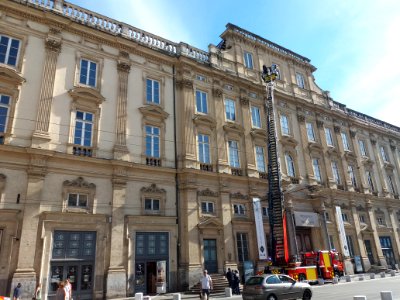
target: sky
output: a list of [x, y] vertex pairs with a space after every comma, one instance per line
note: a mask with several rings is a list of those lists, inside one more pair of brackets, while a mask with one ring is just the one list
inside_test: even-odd
[[209, 44], [217, 45], [227, 23], [231, 23], [267, 39], [310, 59], [317, 70], [314, 75], [317, 84], [321, 89], [330, 91], [332, 98], [352, 109], [400, 127], [400, 0], [282, 0], [278, 1], [264, 0], [249, 0], [245, 1], [229, 0], [205, 0], [199, 1], [179, 0], [71, 0], [69, 2], [91, 10], [178, 43], [182, 41], [207, 52]]

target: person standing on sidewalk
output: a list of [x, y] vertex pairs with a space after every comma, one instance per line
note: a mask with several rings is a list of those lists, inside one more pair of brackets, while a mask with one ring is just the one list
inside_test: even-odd
[[204, 270], [203, 275], [200, 280], [201, 284], [202, 293], [201, 294], [204, 300], [208, 300], [209, 299], [210, 291], [211, 290], [213, 289], [213, 285], [211, 277], [208, 273], [207, 270]]
[[232, 290], [232, 288], [233, 274], [230, 268], [228, 268], [228, 270], [225, 276], [226, 276], [226, 277], [228, 281], [229, 286]]

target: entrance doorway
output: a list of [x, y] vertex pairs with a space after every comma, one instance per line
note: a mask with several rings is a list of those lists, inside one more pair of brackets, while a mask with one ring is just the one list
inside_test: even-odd
[[48, 292], [48, 299], [55, 299], [55, 295], [60, 282], [69, 278], [72, 286], [72, 295], [74, 299], [93, 299], [93, 283], [95, 259], [96, 232], [90, 232], [54, 231], [54, 239], [52, 257], [50, 264], [50, 274]]
[[300, 227], [296, 227], [296, 237], [297, 245], [299, 253], [301, 253], [308, 252], [313, 250], [313, 247], [311, 237], [311, 229], [309, 228]]
[[385, 257], [387, 265], [393, 269], [395, 269], [395, 265], [396, 263], [392, 246], [391, 240], [389, 236], [382, 236], [384, 237], [380, 237], [380, 241], [383, 254]]
[[203, 240], [204, 254], [204, 266], [208, 273], [217, 273], [218, 271], [217, 255], [216, 240], [214, 239], [205, 239]]
[[364, 240], [365, 247], [367, 255], [368, 258], [371, 265], [374, 265], [375, 263], [374, 257], [373, 255], [371, 241], [369, 240]]

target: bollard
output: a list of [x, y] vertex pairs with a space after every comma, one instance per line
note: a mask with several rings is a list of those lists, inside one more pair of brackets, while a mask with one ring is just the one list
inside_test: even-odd
[[351, 278], [350, 275], [347, 275], [345, 276], [346, 282], [351, 282]]
[[359, 277], [359, 281], [363, 281], [364, 279], [364, 275], [360, 274]]
[[173, 296], [173, 300], [181, 300], [181, 294], [179, 293], [174, 293]]
[[143, 300], [143, 293], [135, 293], [135, 300]]
[[332, 283], [335, 284], [337, 284], [339, 281], [338, 277], [335, 276], [333, 279]]
[[318, 285], [324, 285], [324, 279], [322, 278], [318, 278]]
[[225, 289], [225, 297], [232, 297], [232, 289], [228, 287], [226, 288]]
[[391, 270], [390, 274], [393, 278], [396, 274], [395, 273], [395, 270]]
[[370, 273], [370, 279], [375, 279], [375, 273]]
[[356, 296], [355, 297], [354, 295], [353, 300], [367, 300], [367, 297], [366, 296], [358, 295]]
[[381, 291], [381, 300], [393, 300], [392, 292], [390, 291]]
[[380, 275], [381, 278], [385, 278], [386, 275], [385, 272], [381, 272]]

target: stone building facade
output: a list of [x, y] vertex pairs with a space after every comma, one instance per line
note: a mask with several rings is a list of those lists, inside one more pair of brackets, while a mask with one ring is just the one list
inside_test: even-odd
[[[75, 294], [81, 299], [97, 299], [121, 297], [139, 292], [150, 293], [187, 289], [196, 283], [204, 267], [211, 273], [223, 273], [228, 267], [242, 269], [244, 262], [252, 262], [255, 268], [266, 262], [259, 259], [253, 204], [254, 197], [261, 199], [265, 237], [268, 245], [269, 229], [266, 196], [268, 180], [265, 108], [265, 87], [260, 78], [261, 65], [278, 64], [280, 72], [275, 89], [279, 151], [286, 210], [290, 217], [288, 222], [290, 255], [295, 256], [307, 251], [348, 247], [349, 251], [345, 256], [347, 273], [355, 272], [357, 260], [365, 271], [375, 267], [394, 267], [400, 261], [400, 201], [400, 128], [357, 112], [334, 100], [316, 85], [313, 75], [315, 67], [304, 57], [232, 24], [228, 24], [218, 45], [210, 45], [207, 53], [184, 43], [175, 43], [136, 28], [63, 1], [8, 1], [0, 2], [0, 194], [0, 293], [7, 294], [18, 281], [23, 284], [26, 295], [31, 295], [37, 281], [42, 283], [45, 296], [51, 299], [59, 279], [71, 278]], [[344, 222], [345, 238], [340, 238], [339, 227]]]

